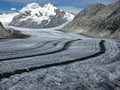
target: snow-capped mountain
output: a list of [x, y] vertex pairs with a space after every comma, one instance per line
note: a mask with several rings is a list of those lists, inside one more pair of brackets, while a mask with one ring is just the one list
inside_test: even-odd
[[74, 15], [72, 14], [59, 9], [51, 4], [52, 3], [48, 3], [41, 7], [38, 3], [31, 3], [29, 4], [28, 4], [19, 11], [19, 14], [14, 17], [12, 21], [9, 25], [20, 27], [31, 28], [46, 28], [55, 27], [72, 20], [74, 17]]

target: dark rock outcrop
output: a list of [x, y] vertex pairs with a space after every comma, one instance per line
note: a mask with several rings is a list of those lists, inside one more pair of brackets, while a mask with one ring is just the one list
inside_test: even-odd
[[51, 17], [51, 18], [50, 22], [46, 25], [44, 26], [48, 28], [51, 27], [55, 27], [60, 25], [68, 21], [67, 20], [67, 19], [64, 18], [65, 12], [64, 11], [60, 11], [60, 9], [56, 9], [56, 11], [55, 9], [56, 15]]
[[0, 23], [0, 38], [4, 38], [8, 36], [9, 36], [9, 35], [8, 31], [4, 28], [1, 22]]
[[19, 31], [13, 30], [8, 29], [10, 30], [6, 30], [0, 21], [0, 38], [26, 38], [30, 36], [28, 35], [23, 34]]

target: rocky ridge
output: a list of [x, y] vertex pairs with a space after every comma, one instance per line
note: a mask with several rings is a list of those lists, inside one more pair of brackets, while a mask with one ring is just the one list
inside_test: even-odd
[[9, 35], [8, 31], [4, 28], [1, 22], [0, 23], [0, 38], [4, 38], [8, 36]]
[[19, 31], [13, 30], [12, 29], [6, 30], [0, 21], [0, 38], [26, 38], [30, 36], [28, 35], [23, 34]]
[[106, 5], [98, 3], [90, 6], [81, 11], [74, 19], [63, 28], [64, 31], [73, 32], [83, 34], [94, 37], [99, 37], [112, 38], [116, 38], [120, 39], [120, 24], [119, 26], [120, 20], [120, 0], [116, 1], [118, 2], [112, 4]]

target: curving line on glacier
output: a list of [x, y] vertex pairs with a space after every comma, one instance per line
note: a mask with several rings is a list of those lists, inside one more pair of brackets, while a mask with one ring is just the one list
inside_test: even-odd
[[[68, 41], [68, 40], [61, 43], [57, 42], [59, 43], [54, 43], [55, 45], [55, 47], [54, 46], [51, 50], [49, 49], [50, 50], [44, 49], [44, 52], [37, 52], [39, 51], [35, 52], [34, 50], [34, 54], [33, 52], [30, 56], [30, 54], [26, 55], [22, 54], [23, 55], [19, 56], [21, 55], [15, 56], [14, 55], [10, 57], [11, 56], [7, 57], [3, 58], [5, 57], [1, 58], [0, 59], [0, 63], [2, 61], [6, 61], [11, 60], [25, 58], [32, 57], [44, 55], [56, 53], [64, 50], [67, 49], [69, 44], [75, 41], [82, 40], [80, 39], [74, 39], [76, 40], [72, 40]], [[60, 43], [59, 44], [59, 45], [56, 44]], [[55, 48], [56, 46], [56, 49]]]
[[[20, 74], [22, 73], [31, 71], [43, 68], [47, 68], [55, 66], [64, 65], [70, 64], [76, 62], [82, 61], [88, 59], [93, 58], [105, 53], [106, 49], [104, 43], [106, 41], [102, 40], [99, 42], [99, 44], [100, 50], [97, 52], [91, 55], [90, 55], [76, 59], [64, 61], [63, 62], [59, 62], [48, 64], [43, 65], [34, 67], [32, 67], [25, 69], [16, 70], [12, 72], [8, 72], [1, 74], [0, 75], [0, 79], [7, 78], [11, 76], [11, 75]], [[71, 42], [68, 43], [69, 42], [66, 43], [67, 45]], [[65, 48], [66, 47], [63, 47], [63, 51]]]
[[[15, 50], [13, 50], [9, 52], [5, 51], [7, 52], [1, 53], [0, 54], [1, 57], [5, 56], [3, 57], [7, 56], [12, 56], [12, 54], [14, 58], [14, 55], [19, 56], [20, 56], [21, 53], [23, 56], [28, 53], [31, 52], [37, 52], [43, 49], [46, 50], [44, 49], [49, 49], [49, 48], [45, 46], [47, 45], [48, 47], [48, 44], [51, 48], [55, 48], [53, 47], [55, 46], [59, 43], [61, 42], [59, 41], [54, 42], [56, 41], [48, 41], [46, 42], [45, 42], [41, 44], [39, 42], [39, 45], [34, 45], [37, 47], [33, 47], [33, 46], [30, 48], [25, 49], [21, 50], [16, 51], [18, 50], [13, 51]], [[7, 58], [8, 57], [6, 57], [6, 58]]]
[[[6, 51], [0, 51], [0, 55], [4, 54], [8, 53], [7, 54], [11, 53], [9, 54], [14, 53], [16, 54], [17, 53], [26, 51], [31, 50], [37, 49], [42, 47], [46, 44], [53, 42], [55, 41], [47, 41], [41, 44], [42, 43], [39, 43], [37, 44], [32, 46], [32, 47], [25, 48], [21, 49], [10, 50]], [[57, 43], [56, 41], [55, 43]]]

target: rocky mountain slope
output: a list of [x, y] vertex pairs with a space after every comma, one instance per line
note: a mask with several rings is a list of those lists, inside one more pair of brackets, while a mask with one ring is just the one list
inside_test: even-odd
[[15, 16], [12, 21], [9, 25], [14, 26], [20, 27], [31, 28], [46, 28], [55, 27], [60, 25], [68, 21], [73, 19], [74, 17], [75, 16], [71, 14], [57, 8], [52, 5], [53, 4], [48, 3], [43, 6], [44, 7], [39, 6], [39, 4], [35, 3], [31, 3], [27, 5], [20, 10], [18, 15]]
[[23, 34], [19, 31], [13, 30], [8, 29], [10, 30], [6, 30], [0, 21], [0, 38], [26, 38], [30, 36], [28, 35]]
[[120, 39], [120, 0], [116, 1], [118, 2], [111, 4], [107, 5], [96, 3], [98, 4], [92, 5], [90, 6], [81, 11], [73, 20], [73, 21], [69, 23], [64, 27], [64, 31], [69, 31], [77, 33], [81, 33], [89, 36], [98, 37], [104, 37], [111, 38], [109, 37], [116, 38]]
[[4, 38], [8, 36], [9, 34], [5, 29], [0, 21], [0, 38]]

